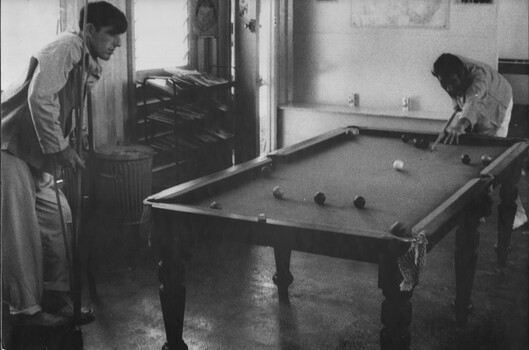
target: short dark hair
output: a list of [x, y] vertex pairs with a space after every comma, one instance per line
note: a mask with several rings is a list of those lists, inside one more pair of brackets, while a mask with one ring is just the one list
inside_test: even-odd
[[[113, 29], [114, 34], [122, 34], [127, 30], [128, 22], [123, 12], [108, 2], [102, 1], [98, 1], [96, 2], [88, 3], [87, 19], [87, 23], [91, 23], [98, 31], [103, 27], [111, 26]], [[83, 7], [80, 12], [79, 25], [80, 30], [83, 30], [84, 12], [85, 8]]]
[[463, 61], [455, 55], [447, 53], [443, 53], [443, 54], [439, 56], [435, 62], [433, 67], [432, 74], [437, 77], [441, 77], [445, 78], [449, 77], [453, 74], [456, 74], [460, 77], [464, 76], [465, 68]]

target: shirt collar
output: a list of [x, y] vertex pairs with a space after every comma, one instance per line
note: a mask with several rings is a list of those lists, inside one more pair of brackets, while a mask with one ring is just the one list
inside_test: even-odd
[[85, 65], [86, 73], [92, 75], [93, 75], [98, 78], [101, 76], [102, 68], [97, 58], [93, 58], [85, 42], [81, 33], [76, 33], [81, 39], [84, 47], [85, 57]]

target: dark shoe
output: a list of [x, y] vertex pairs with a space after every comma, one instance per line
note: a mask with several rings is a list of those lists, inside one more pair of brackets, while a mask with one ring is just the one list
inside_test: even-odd
[[40, 311], [32, 315], [22, 314], [12, 315], [12, 324], [16, 326], [29, 327], [58, 327], [63, 326], [68, 323], [68, 319], [64, 317], [59, 315], [55, 315]]
[[[497, 242], [494, 246], [494, 249], [496, 253], [497, 255], [499, 251], [498, 243]], [[512, 246], [510, 245], [506, 248], [506, 252], [509, 253], [512, 251]]]
[[459, 327], [464, 327], [467, 323], [469, 315], [472, 313], [473, 309], [473, 305], [470, 301], [466, 306], [456, 306], [456, 302], [454, 302], [450, 305], [452, 309], [455, 314], [456, 321], [456, 325]]
[[[94, 312], [92, 308], [85, 307], [81, 307], [80, 314], [80, 325], [84, 325], [92, 322], [96, 319], [95, 318]], [[66, 305], [55, 313], [55, 314], [66, 318], [70, 320], [73, 320], [74, 315], [73, 308], [71, 305]]]
[[51, 291], [45, 289], [42, 299], [41, 304], [42, 310], [48, 313], [55, 314], [57, 313], [57, 310], [59, 310], [65, 306], [70, 302], [70, 298], [67, 292]]
[[[73, 307], [71, 302], [67, 293], [55, 291], [45, 291], [43, 297], [42, 306], [43, 310], [51, 314], [58, 315], [66, 318], [73, 321]], [[82, 325], [90, 323], [95, 320], [94, 312], [93, 309], [85, 307], [81, 307], [80, 324]]]
[[[462, 308], [465, 310], [466, 309], [467, 312], [470, 313], [473, 311], [473, 304], [471, 302], [465, 307], [467, 308]], [[453, 312], [456, 312], [456, 305], [455, 300], [453, 303], [452, 301], [451, 307]]]
[[507, 258], [510, 253], [512, 250], [512, 246], [510, 245], [504, 249], [500, 249], [498, 245], [499, 244], [495, 244], [494, 249], [497, 255], [498, 263], [498, 267], [501, 269], [506, 267], [507, 262]]

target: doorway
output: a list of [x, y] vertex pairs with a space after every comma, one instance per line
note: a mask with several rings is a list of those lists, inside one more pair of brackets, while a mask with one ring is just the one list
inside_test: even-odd
[[240, 163], [267, 153], [275, 149], [275, 130], [274, 57], [275, 53], [273, 15], [275, 0], [232, 0], [234, 25], [232, 66], [235, 67], [235, 80], [237, 84], [235, 95], [236, 124], [235, 129], [236, 144], [235, 151], [235, 163]]
[[260, 155], [264, 155], [274, 150], [276, 146], [275, 141], [275, 100], [273, 91], [274, 73], [274, 58], [275, 54], [274, 35], [274, 0], [260, 0], [258, 12], [259, 18], [258, 38], [257, 38], [259, 57], [258, 68], [259, 66], [259, 128], [259, 147]]

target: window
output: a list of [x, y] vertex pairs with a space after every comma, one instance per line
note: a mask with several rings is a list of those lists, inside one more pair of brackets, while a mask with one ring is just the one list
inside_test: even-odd
[[1, 89], [3, 90], [23, 78], [31, 56], [55, 38], [59, 31], [60, 7], [60, 0], [28, 0], [24, 1], [16, 0], [2, 0], [1, 21]]
[[136, 71], [142, 71], [167, 67], [184, 66], [188, 64], [188, 19], [187, 0], [134, 0], [135, 64]]

